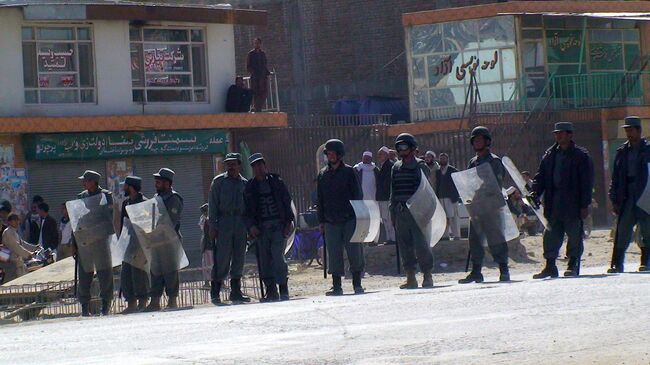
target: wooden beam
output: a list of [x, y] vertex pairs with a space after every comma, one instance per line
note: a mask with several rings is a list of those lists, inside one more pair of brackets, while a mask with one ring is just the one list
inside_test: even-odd
[[267, 25], [267, 11], [232, 9], [204, 8], [173, 6], [117, 5], [86, 5], [86, 18], [89, 20], [117, 20], [164, 21], [175, 21], [205, 23], [228, 24], [257, 25]]

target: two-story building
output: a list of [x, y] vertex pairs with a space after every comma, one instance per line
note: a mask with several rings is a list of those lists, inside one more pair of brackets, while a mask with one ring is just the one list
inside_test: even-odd
[[224, 113], [227, 89], [234, 81], [236, 69], [233, 26], [237, 24], [256, 25], [266, 24], [266, 12], [234, 9], [228, 5], [186, 5], [168, 1], [155, 4], [114, 1], [11, 1], [0, 2], [0, 198], [11, 200], [19, 211], [27, 211], [31, 195], [42, 195], [51, 206], [55, 216], [59, 216], [60, 205], [73, 198], [82, 189], [77, 178], [86, 169], [96, 170], [103, 175], [102, 185], [118, 193], [120, 181], [129, 173], [143, 177], [144, 192], [148, 197], [154, 194], [152, 174], [162, 167], [168, 167], [176, 171], [174, 186], [185, 198], [182, 226], [186, 249], [195, 262], [198, 257], [200, 230], [197, 223], [211, 180], [220, 169], [219, 163], [229, 146], [230, 131], [239, 128], [287, 126], [287, 119], [284, 113]]

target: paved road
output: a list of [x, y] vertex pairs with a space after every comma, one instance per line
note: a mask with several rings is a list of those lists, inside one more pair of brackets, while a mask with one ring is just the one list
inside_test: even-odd
[[0, 364], [214, 364], [479, 364], [650, 364], [650, 275], [632, 273], [613, 276], [599, 275], [605, 268], [587, 269], [583, 278], [531, 281], [529, 275], [513, 278], [520, 281], [509, 284], [489, 283], [460, 286], [452, 283], [439, 283], [436, 289], [407, 291], [389, 289], [358, 296], [346, 296], [337, 298], [315, 297], [281, 303], [218, 307], [207, 306], [186, 311], [86, 319], [74, 318], [25, 323], [0, 327]]

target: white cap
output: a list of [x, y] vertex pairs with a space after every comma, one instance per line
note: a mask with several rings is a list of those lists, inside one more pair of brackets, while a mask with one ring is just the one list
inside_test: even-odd
[[391, 151], [390, 150], [387, 146], [382, 146], [379, 150], [379, 152], [383, 152], [387, 154]]
[[426, 152], [425, 155], [430, 155], [435, 158], [436, 156], [436, 154], [432, 151], [430, 150]]
[[510, 186], [510, 187], [506, 189], [506, 195], [508, 195], [508, 196], [512, 194], [518, 190], [513, 186]]
[[368, 151], [364, 151], [366, 152], [363, 152], [363, 157], [373, 157], [373, 156], [372, 152]]

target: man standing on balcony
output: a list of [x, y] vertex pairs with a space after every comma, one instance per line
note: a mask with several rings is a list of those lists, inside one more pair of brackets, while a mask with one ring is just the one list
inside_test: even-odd
[[642, 137], [642, 127], [640, 117], [626, 117], [624, 127], [627, 137], [627, 141], [617, 149], [609, 192], [609, 196], [618, 220], [612, 265], [607, 273], [622, 273], [624, 269], [624, 260], [626, 251], [629, 246], [634, 226], [639, 225], [642, 240], [638, 241], [641, 248], [641, 260], [639, 272], [649, 271], [648, 266], [650, 255], [650, 215], [638, 206], [637, 202], [643, 193], [648, 181], [648, 170], [646, 166], [650, 161], [650, 142]]
[[254, 49], [249, 52], [247, 58], [247, 70], [250, 76], [251, 88], [253, 92], [253, 111], [258, 113], [262, 111], [268, 95], [268, 77], [270, 73], [267, 66], [267, 58], [265, 53], [261, 48], [262, 42], [261, 38], [258, 37], [254, 39]]
[[584, 250], [583, 237], [583, 221], [587, 216], [590, 203], [591, 205], [594, 174], [593, 162], [586, 149], [576, 145], [573, 140], [574, 126], [569, 122], [560, 122], [555, 124], [554, 134], [556, 143], [548, 149], [542, 158], [538, 171], [533, 180], [532, 197], [536, 200], [543, 195], [544, 203], [544, 214], [548, 220], [548, 226], [543, 235], [544, 258], [546, 259], [546, 265], [540, 273], [533, 276], [534, 280], [550, 277], [558, 277], [558, 270], [556, 266], [556, 261], [566, 233], [567, 239], [567, 251], [570, 258], [567, 269], [563, 275], [569, 277], [574, 277], [579, 275], [580, 258]]

